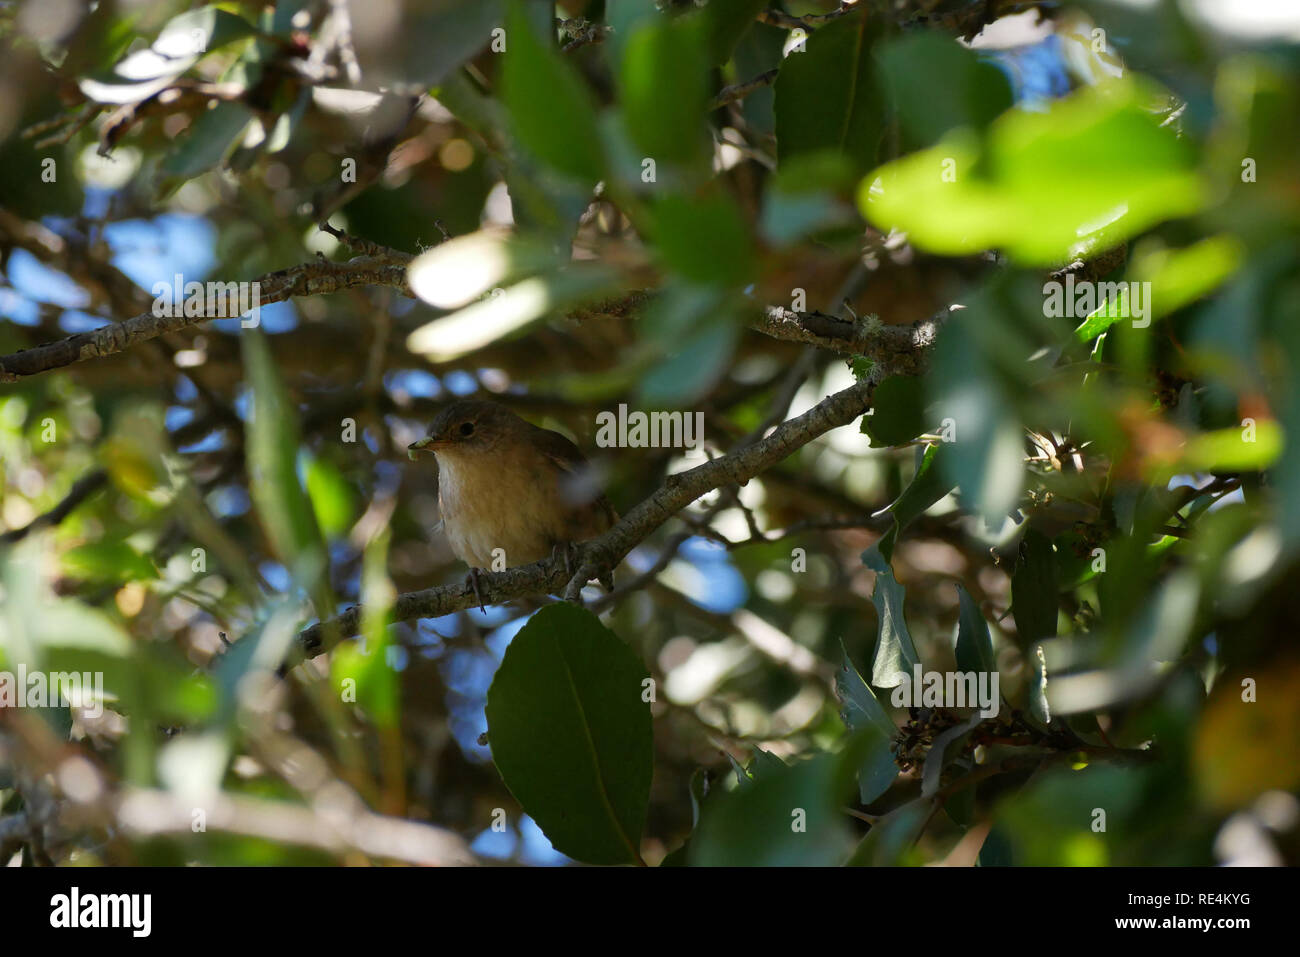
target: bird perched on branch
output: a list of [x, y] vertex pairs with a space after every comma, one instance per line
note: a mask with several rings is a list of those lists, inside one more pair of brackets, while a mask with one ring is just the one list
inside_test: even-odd
[[[415, 461], [421, 452], [433, 453], [439, 465], [438, 496], [443, 528], [454, 554], [471, 567], [467, 581], [483, 609], [478, 580], [480, 571], [529, 564], [551, 555], [564, 555], [567, 570], [573, 572], [572, 545], [599, 536], [615, 523], [619, 516], [602, 493], [596, 474], [578, 448], [561, 434], [532, 425], [502, 405], [486, 400], [458, 400], [443, 409], [435, 418], [426, 437], [408, 446], [408, 456]], [[608, 588], [612, 588], [612, 575], [600, 580]]]

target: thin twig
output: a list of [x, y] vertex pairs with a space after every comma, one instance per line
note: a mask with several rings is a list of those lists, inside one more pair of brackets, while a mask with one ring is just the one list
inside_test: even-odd
[[779, 71], [776, 67], [758, 75], [748, 80], [727, 86], [720, 90], [709, 103], [708, 110], [713, 111], [743, 98], [755, 91], [770, 85], [774, 82]]
[[52, 509], [36, 518], [26, 526], [0, 534], [0, 543], [11, 544], [18, 541], [39, 530], [57, 525], [83, 502], [107, 483], [108, 473], [103, 469], [95, 469], [77, 480], [64, 498]]

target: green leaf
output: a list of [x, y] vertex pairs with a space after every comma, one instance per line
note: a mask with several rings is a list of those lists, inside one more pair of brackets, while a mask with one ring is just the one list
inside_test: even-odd
[[752, 784], [752, 778], [750, 774], [738, 760], [728, 752], [726, 755], [737, 781], [737, 787], [743, 788]]
[[115, 487], [142, 503], [147, 502], [156, 506], [170, 502], [175, 493], [174, 477], [168, 465], [163, 412], [160, 406], [140, 404], [119, 409], [114, 417], [111, 434], [101, 446], [100, 457]]
[[207, 54], [256, 33], [255, 27], [240, 17], [213, 5], [179, 14], [166, 24], [151, 47], [136, 50], [117, 63], [111, 71], [100, 70], [93, 75], [79, 78], [78, 85], [86, 96], [98, 102], [120, 104], [139, 102], [165, 89]]
[[507, 46], [502, 73], [503, 98], [511, 118], [513, 130], [523, 145], [550, 167], [585, 183], [593, 184], [604, 176], [605, 165], [593, 98], [575, 68], [561, 57], [553, 45], [545, 43], [534, 32], [519, 2], [511, 3], [507, 21]]
[[867, 170], [877, 161], [878, 148], [885, 129], [885, 107], [871, 53], [880, 29], [862, 9], [818, 28], [806, 41], [805, 52], [790, 52], [782, 62], [775, 86], [775, 108], [778, 160], [781, 167], [797, 155], [828, 149], [845, 155], [857, 170]]
[[[743, 34], [732, 55], [735, 79], [754, 77], [772, 70], [779, 70], [783, 57], [783, 46], [788, 32], [766, 24], [758, 24]], [[775, 93], [774, 84], [753, 89], [739, 104], [740, 112], [747, 127], [755, 134], [770, 137], [775, 136]]]
[[197, 724], [214, 716], [217, 712], [219, 697], [216, 685], [211, 676], [193, 673], [193, 665], [178, 653], [164, 658], [142, 657], [138, 663], [146, 680], [144, 693], [148, 695], [152, 712], [161, 720], [181, 724]]
[[909, 147], [927, 146], [952, 129], [964, 126], [982, 128], [1013, 105], [1012, 91], [1003, 72], [994, 65], [980, 60], [975, 52], [949, 37], [930, 32], [915, 32], [883, 44], [878, 55], [882, 74]]
[[499, 231], [481, 230], [470, 234], [450, 239], [420, 254], [407, 267], [408, 280], [414, 293], [424, 301], [440, 309], [458, 309], [493, 291], [525, 277], [558, 269], [563, 263], [550, 244], [530, 237], [512, 235]]
[[753, 781], [765, 781], [773, 778], [789, 766], [782, 759], [760, 747], [756, 747], [747, 771], [749, 778]]
[[1004, 830], [998, 826], [994, 826], [988, 833], [979, 853], [976, 866], [984, 867], [999, 866], [1011, 866], [1013, 862], [1013, 849], [1009, 838]]
[[487, 694], [488, 735], [494, 760], [508, 788], [560, 852], [595, 865], [639, 862], [639, 845], [648, 801], [653, 759], [650, 707], [642, 699], [646, 670], [634, 654], [589, 611], [568, 603], [555, 603], [541, 609], [512, 641]]
[[855, 732], [863, 740], [854, 745], [863, 756], [857, 767], [858, 777], [858, 795], [863, 804], [870, 804], [887, 791], [898, 775], [898, 764], [894, 761], [892, 745], [898, 730], [858, 671], [844, 646], [844, 642], [840, 642], [840, 650], [844, 658], [835, 677], [835, 693], [840, 702], [840, 718], [849, 732]]
[[919, 662], [904, 616], [904, 590], [894, 578], [891, 567], [883, 558], [877, 548], [873, 546], [862, 553], [862, 560], [867, 567], [876, 572], [876, 581], [872, 597], [878, 616], [878, 633], [873, 660], [871, 684], [879, 688], [892, 688], [911, 678], [914, 668]]
[[847, 784], [838, 755], [824, 753], [794, 765], [777, 769], [746, 786], [712, 797], [702, 810], [700, 823], [691, 841], [689, 857], [694, 866], [825, 866], [841, 862], [849, 845], [846, 817], [840, 808], [843, 786]]
[[215, 5], [211, 5], [183, 13], [173, 18], [165, 25], [152, 45], [153, 50], [167, 57], [178, 58], [209, 53], [237, 40], [250, 36], [257, 32], [254, 26], [242, 18]]
[[54, 649], [78, 649], [95, 652], [108, 657], [119, 658], [130, 656], [133, 652], [133, 644], [130, 638], [108, 615], [73, 600], [57, 600], [40, 605], [36, 634], [40, 645], [48, 651]]
[[[688, 784], [688, 791], [692, 812], [692, 831], [699, 824], [701, 809], [709, 794], [709, 772], [704, 768], [697, 768], [691, 775]], [[687, 840], [662, 860], [660, 866], [667, 867], [685, 866], [689, 863], [690, 845], [690, 836]]]
[[84, 15], [72, 36], [64, 40], [67, 52], [59, 69], [64, 76], [76, 76], [108, 69], [127, 50], [138, 34], [137, 23], [147, 12], [139, 8], [124, 10], [113, 4], [97, 4]]
[[751, 232], [734, 200], [724, 193], [716, 192], [706, 197], [667, 196], [656, 204], [653, 210], [653, 237], [664, 263], [682, 278], [696, 283], [735, 287], [743, 286], [753, 278], [755, 267]]
[[[1122, 319], [1135, 318], [1132, 310], [1135, 304], [1131, 304], [1127, 282], [1116, 282], [1113, 287], [1113, 292], [1105, 293], [1099, 288], [1096, 295], [1104, 301], [1087, 315], [1083, 322], [1075, 331], [1075, 337], [1082, 342], [1088, 342]], [[1044, 287], [1048, 295], [1056, 295], [1054, 283]], [[1062, 294], [1067, 287], [1062, 286], [1061, 290]], [[1105, 286], [1106, 282], [1098, 285]]]
[[[297, 469], [297, 454], [300, 446], [296, 412], [280, 380], [264, 334], [259, 328], [242, 330], [245, 375], [252, 392], [246, 442], [250, 491], [261, 522], [278, 557], [308, 591], [313, 589], [323, 561], [324, 552], [320, 534], [311, 505], [300, 484]], [[323, 614], [333, 611], [331, 603], [317, 609]]]
[[1275, 464], [1281, 456], [1286, 443], [1282, 428], [1275, 419], [1260, 419], [1251, 426], [1236, 426], [1195, 435], [1190, 438], [1174, 462], [1156, 462], [1150, 470], [1149, 478], [1157, 482], [1168, 481], [1173, 475], [1185, 472], [1213, 472], [1255, 471], [1266, 469]]
[[895, 866], [905, 862], [909, 851], [916, 842], [934, 810], [933, 798], [922, 797], [914, 800], [895, 809], [876, 822], [859, 844], [848, 862], [849, 866]]
[[841, 640], [842, 662], [835, 679], [835, 693], [841, 704], [840, 717], [850, 732], [873, 726], [891, 738], [898, 730], [869, 687], [859, 674]]
[[230, 725], [236, 717], [241, 703], [241, 686], [246, 676], [252, 673], [272, 673], [284, 661], [299, 631], [301, 617], [298, 602], [281, 598], [273, 605], [268, 614], [242, 635], [218, 658], [213, 673], [221, 692], [221, 705], [218, 717], [220, 723]]
[[139, 659], [130, 636], [105, 613], [72, 600], [46, 600], [38, 605], [33, 637], [40, 650], [40, 666], [50, 673], [87, 674], [95, 676], [88, 686], [84, 681], [81, 686], [93, 695], [95, 682], [101, 682], [104, 693], [117, 696], [120, 710], [136, 713], [138, 719], [145, 721], [158, 703], [141, 693], [144, 680]]
[[823, 151], [793, 156], [767, 182], [763, 196], [763, 205], [759, 224], [763, 237], [775, 245], [789, 245], [819, 231], [840, 227], [850, 228], [861, 224], [857, 212], [841, 199], [840, 193], [851, 185], [855, 174], [847, 158], [839, 153]]
[[965, 672], [992, 673], [997, 670], [989, 628], [976, 603], [962, 585], [957, 584], [960, 610], [955, 655], [958, 669]]
[[1188, 144], [1145, 107], [1150, 93], [1133, 82], [1116, 80], [1080, 91], [1040, 112], [1012, 110], [993, 123], [984, 142], [967, 128], [955, 130], [931, 148], [910, 154], [875, 170], [861, 184], [858, 203], [865, 217], [878, 228], [903, 230], [917, 247], [942, 255], [966, 255], [989, 249], [1001, 249], [1024, 266], [1051, 266], [1098, 254], [1166, 219], [1188, 215], [1202, 207], [1207, 193]]
[[233, 148], [254, 116], [245, 106], [236, 102], [221, 102], [198, 117], [161, 164], [161, 172], [168, 176], [188, 179], [218, 165]]
[[861, 429], [870, 437], [871, 446], [879, 448], [903, 445], [922, 433], [925, 428], [925, 395], [922, 380], [915, 376], [890, 376], [879, 383], [873, 394], [872, 413], [863, 417]]
[[[1153, 818], [1150, 802], [1142, 796], [1176, 781], [1187, 786], [1185, 776], [1156, 778], [1155, 765], [1131, 767], [1098, 762], [1083, 768], [1044, 768], [1024, 787], [1006, 797], [998, 808], [995, 829], [1003, 834], [1004, 846], [990, 848], [990, 863], [1013, 863], [1018, 866], [1045, 867], [1091, 867], [1150, 864], [1153, 850], [1159, 847], [1167, 853], [1170, 844], [1160, 838], [1160, 831], [1182, 817], [1168, 811]], [[1089, 826], [1097, 808], [1105, 809], [1106, 827], [1101, 832]]]
[[698, 24], [691, 19], [672, 21], [661, 18], [639, 27], [625, 45], [620, 72], [620, 102], [626, 131], [643, 158], [653, 158], [657, 165], [704, 168], [711, 153], [704, 117], [708, 95], [706, 55]]
[[947, 445], [929, 445], [921, 457], [917, 470], [908, 486], [887, 509], [894, 517], [894, 524], [878, 542], [877, 547], [885, 560], [890, 561], [898, 537], [906, 526], [951, 492], [955, 484], [948, 476], [939, 461]]
[[973, 823], [975, 815], [975, 796], [978, 789], [978, 784], [970, 784], [946, 796], [943, 805], [943, 810], [952, 822], [964, 831]]
[[641, 30], [651, 26], [664, 16], [656, 0], [609, 0], [605, 3], [604, 20], [610, 31], [601, 45], [613, 73], [617, 75], [617, 68], [631, 39]]
[[544, 317], [612, 294], [619, 288], [617, 273], [601, 264], [579, 263], [544, 276], [532, 276], [503, 289], [495, 289], [486, 297], [452, 313], [422, 325], [407, 337], [407, 348], [435, 362], [448, 361], [473, 352], [498, 340], [516, 335]]
[[306, 471], [306, 489], [318, 524], [325, 535], [330, 538], [341, 536], [351, 527], [355, 512], [352, 488], [336, 467], [324, 459], [314, 457], [309, 460]]
[[827, 191], [791, 192], [780, 189], [774, 182], [765, 192], [759, 228], [764, 238], [774, 246], [790, 246], [822, 229], [851, 224], [855, 219], [853, 212]]
[[330, 679], [336, 691], [345, 702], [355, 702], [376, 725], [383, 728], [397, 727], [400, 716], [398, 676], [388, 661], [389, 640], [382, 631], [378, 643], [367, 638], [364, 649], [359, 643], [352, 642], [339, 646], [331, 656]]
[[710, 0], [701, 13], [704, 25], [709, 62], [714, 65], [721, 65], [730, 59], [739, 41], [754, 24], [757, 14], [768, 5], [768, 0]]
[[1019, 547], [1017, 564], [1012, 579], [1012, 612], [1017, 626], [1018, 638], [1022, 648], [1026, 648], [1036, 641], [1056, 636], [1059, 600], [1056, 563], [1051, 541], [1032, 527], [1025, 532]]
[[[385, 570], [390, 532], [386, 528], [367, 543], [363, 557], [361, 597], [363, 641], [340, 645], [331, 656], [331, 680], [345, 701], [354, 701], [379, 728], [392, 729], [399, 727], [401, 710], [399, 675], [390, 658], [390, 649], [393, 645], [388, 629], [391, 619], [391, 608], [397, 594]], [[354, 693], [350, 699], [344, 692]]]
[[[488, 143], [499, 144], [504, 161], [502, 174], [510, 194], [512, 215], [520, 228], [539, 228], [558, 236], [562, 234], [570, 238], [581, 210], [586, 208], [590, 200], [590, 184], [575, 180], [546, 176], [534, 157], [527, 153], [515, 139], [503, 136], [501, 131], [509, 125], [508, 111], [498, 99], [484, 94], [464, 70], [451, 72], [435, 89], [435, 95], [469, 130], [484, 138]], [[483, 201], [469, 196], [453, 196], [463, 221], [477, 225]], [[487, 169], [476, 163], [471, 169], [477, 173], [475, 191], [492, 186]], [[410, 196], [419, 196], [418, 190], [411, 190]], [[382, 223], [386, 235], [390, 230], [386, 223]]]
[[898, 776], [899, 770], [893, 750], [895, 737], [893, 733], [887, 734], [873, 724], [855, 732], [852, 744], [854, 752], [861, 755], [857, 765], [857, 777], [861, 804], [869, 804], [888, 791]]
[[[395, 73], [415, 86], [426, 87], [438, 84], [465, 62], [485, 48], [492, 41], [492, 30], [502, 24], [505, 5], [501, 0], [438, 0], [433, 3], [420, 3], [403, 8], [401, 29], [388, 34], [385, 51], [387, 61], [393, 64]], [[514, 37], [507, 32], [507, 51]]]
[[1240, 241], [1230, 234], [1207, 238], [1184, 249], [1172, 250], [1162, 247], [1135, 251], [1129, 275], [1122, 286], [1121, 295], [1094, 310], [1074, 332], [1080, 342], [1089, 342], [1122, 318], [1133, 318], [1128, 301], [1128, 281], [1150, 283], [1150, 296], [1145, 304], [1148, 314], [1139, 318], [1148, 322], [1163, 317], [1208, 294], [1232, 276], [1244, 261], [1244, 250]]
[[999, 528], [1019, 500], [1024, 481], [1024, 433], [994, 369], [976, 340], [970, 325], [972, 312], [966, 312], [961, 319], [946, 325], [937, 347], [928, 380], [935, 406], [935, 415], [951, 427], [954, 441], [945, 443], [945, 452], [939, 462], [947, 479], [961, 488], [963, 500], [993, 528]]
[[126, 542], [105, 540], [74, 547], [63, 553], [60, 558], [64, 571], [72, 577], [97, 582], [124, 582], [156, 579], [159, 573], [151, 560], [138, 552]]
[[936, 795], [940, 787], [942, 771], [950, 762], [952, 753], [959, 753], [959, 749], [954, 747], [985, 719], [977, 712], [965, 721], [947, 728], [935, 737], [925, 758], [922, 773], [922, 797], [931, 797]]
[[710, 318], [680, 343], [680, 347], [667, 359], [645, 373], [638, 385], [638, 395], [641, 402], [651, 407], [668, 407], [674, 405], [688, 405], [708, 393], [724, 374], [740, 337], [740, 327], [724, 316]]

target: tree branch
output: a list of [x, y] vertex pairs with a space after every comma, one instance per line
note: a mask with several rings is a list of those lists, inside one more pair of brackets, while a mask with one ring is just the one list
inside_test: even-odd
[[804, 343], [848, 355], [863, 355], [890, 366], [893, 374], [919, 374], [940, 327], [950, 313], [948, 309], [935, 316], [906, 325], [891, 325], [874, 318], [866, 317], [853, 321], [818, 312], [802, 313], [776, 306], [765, 308], [761, 318], [751, 323], [751, 328], [773, 338]]
[[749, 80], [730, 85], [723, 88], [713, 97], [708, 106], [709, 111], [718, 109], [731, 103], [744, 98], [754, 91], [770, 85], [775, 81], [779, 70], [774, 68], [759, 74]]
[[[132, 345], [209, 320], [238, 317], [238, 296], [221, 297], [223, 308], [197, 315], [157, 316], [151, 311], [120, 322], [12, 354], [0, 357], [0, 382], [16, 382], [22, 377], [35, 375], [90, 359], [120, 353]], [[405, 266], [368, 257], [357, 257], [344, 263], [321, 259], [267, 274], [255, 280], [259, 286], [259, 304], [263, 305], [287, 300], [293, 297], [324, 294], [361, 286], [387, 286], [397, 288], [408, 296], [413, 296], [407, 283]]]
[[[898, 365], [894, 371], [908, 375], [915, 371], [909, 360], [929, 348], [942, 316], [905, 326], [891, 326], [872, 319], [852, 321], [819, 312], [803, 313], [771, 305], [750, 327], [773, 338], [809, 344], [844, 354], [859, 354]], [[237, 318], [237, 296], [221, 297], [220, 308], [194, 315], [159, 316], [150, 311], [113, 324], [0, 357], [0, 382], [13, 382], [91, 359], [120, 353], [135, 344], [211, 320]], [[259, 305], [284, 301], [296, 297], [327, 294], [357, 287], [378, 286], [393, 288], [414, 299], [405, 272], [414, 255], [353, 237], [323, 222], [320, 228], [361, 254], [343, 263], [322, 258], [258, 277]], [[624, 317], [642, 307], [654, 294], [648, 290], [633, 290], [602, 303], [572, 310], [569, 317], [579, 321], [597, 316]], [[40, 234], [24, 235], [24, 246], [39, 242], [50, 257], [67, 250], [60, 237], [42, 228]], [[4, 234], [13, 236], [23, 224], [0, 219]]]
[[[461, 837], [446, 828], [378, 814], [361, 807], [348, 816], [324, 814], [312, 807], [298, 807], [287, 802], [221, 793], [204, 801], [205, 826], [213, 831], [309, 847], [339, 856], [354, 849], [369, 857], [396, 860], [423, 866], [461, 866], [475, 863], [473, 855]], [[116, 817], [121, 826], [138, 838], [193, 833], [193, 805], [161, 790], [129, 789], [115, 805]]]
[[83, 476], [75, 482], [65, 497], [51, 510], [39, 516], [23, 527], [7, 531], [0, 535], [0, 544], [11, 544], [38, 530], [57, 525], [85, 500], [107, 483], [107, 472], [103, 469], [96, 469]]
[[755, 18], [759, 22], [785, 29], [807, 29], [822, 25], [850, 13], [859, 8], [856, 0], [842, 0], [836, 10], [823, 14], [813, 14], [801, 17], [797, 17], [777, 9], [768, 9], [760, 11]]

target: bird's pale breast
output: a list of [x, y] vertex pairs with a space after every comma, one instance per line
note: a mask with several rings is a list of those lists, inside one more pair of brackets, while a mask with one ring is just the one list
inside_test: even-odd
[[506, 567], [531, 563], [550, 555], [555, 544], [568, 539], [566, 510], [558, 492], [556, 470], [540, 456], [513, 456], [520, 461], [505, 462], [503, 454], [489, 456], [439, 454], [439, 502], [447, 538], [457, 556], [473, 567], [494, 568], [494, 550], [502, 549]]

